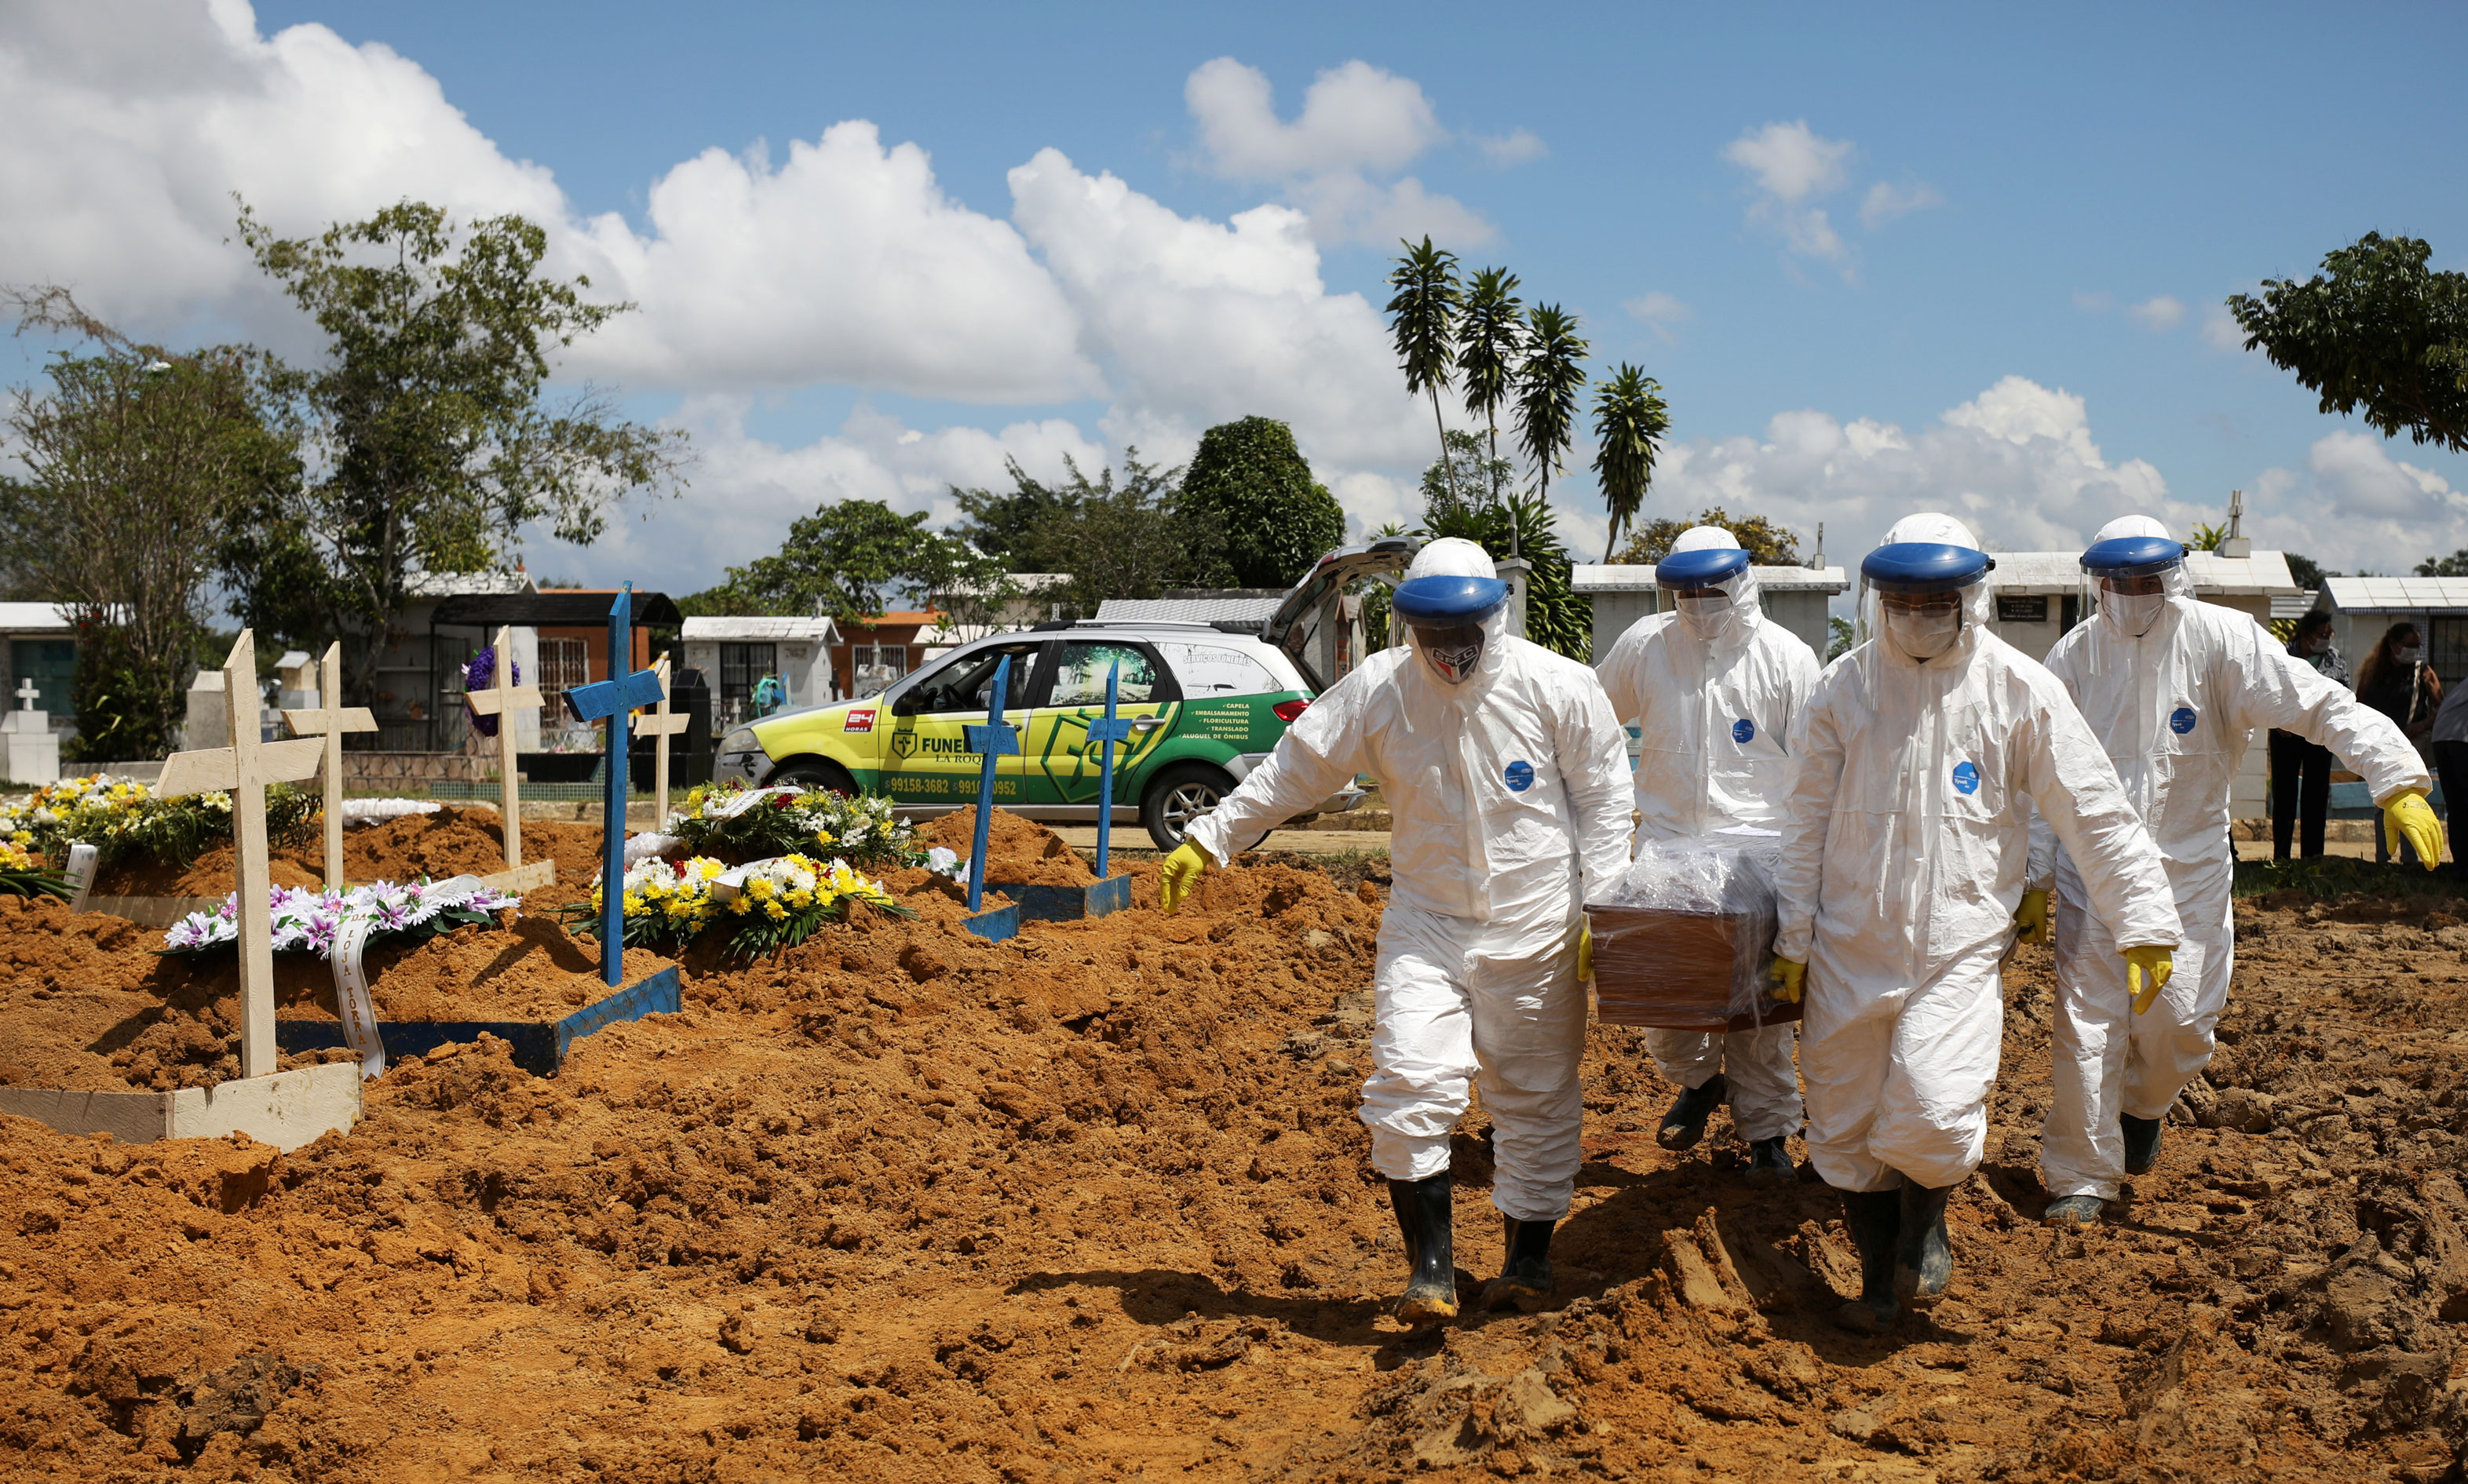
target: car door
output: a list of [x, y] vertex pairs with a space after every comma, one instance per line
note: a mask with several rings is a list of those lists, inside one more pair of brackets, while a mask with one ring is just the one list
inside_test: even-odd
[[[1006, 719], [1019, 726], [1032, 713], [1021, 703], [1035, 695], [1040, 679], [1037, 669], [1048, 646], [1044, 640], [1020, 640], [964, 650], [924, 672], [890, 702], [887, 718], [878, 718], [877, 727], [889, 723], [882, 753], [882, 778], [887, 795], [902, 804], [957, 807], [974, 804], [981, 772], [981, 758], [969, 750], [964, 728], [987, 721], [989, 695], [998, 663], [1006, 657], [1012, 661], [1005, 707]], [[1004, 806], [1021, 803], [1022, 756], [1001, 757], [996, 768], [995, 800]]]
[[1148, 759], [1171, 731], [1179, 696], [1175, 677], [1149, 644], [1111, 638], [1063, 640], [1024, 740], [1024, 802], [1096, 807], [1102, 775], [1102, 747], [1087, 742], [1087, 723], [1104, 716], [1108, 673], [1117, 673], [1117, 716], [1131, 720], [1130, 740], [1115, 750], [1115, 803], [1136, 804]]

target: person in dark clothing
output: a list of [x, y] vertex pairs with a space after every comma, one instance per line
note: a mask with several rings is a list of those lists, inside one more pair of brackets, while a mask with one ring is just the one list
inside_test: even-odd
[[[2334, 755], [2327, 749], [2295, 734], [2274, 729], [2269, 738], [2274, 860], [2290, 859], [2292, 842], [2300, 843], [2304, 858], [2322, 857]], [[2348, 668], [2331, 640], [2332, 616], [2317, 608], [2301, 617], [2287, 651], [2342, 686], [2353, 686]]]
[[[2442, 696], [2441, 682], [2431, 667], [2422, 662], [2422, 639], [2415, 625], [2405, 621], [2392, 625], [2376, 647], [2358, 667], [2356, 692], [2361, 702], [2389, 717], [2411, 742], [2423, 745], [2433, 729]], [[2390, 848], [2384, 831], [2375, 832], [2377, 861], [2388, 860]], [[2405, 861], [2413, 860], [2413, 852], [2403, 842], [2400, 857]]]
[[[2461, 684], [2446, 696], [2436, 713], [2429, 740], [2433, 765], [2444, 798], [2447, 832], [2454, 842], [2459, 840], [2457, 811], [2468, 803], [2468, 684]], [[2454, 845], [2452, 873], [2456, 879], [2468, 880], [2468, 862], [2460, 859], [2460, 851]]]

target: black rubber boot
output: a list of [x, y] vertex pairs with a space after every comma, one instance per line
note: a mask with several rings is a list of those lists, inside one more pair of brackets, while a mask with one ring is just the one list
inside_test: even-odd
[[1715, 1109], [1727, 1101], [1727, 1082], [1722, 1074], [1718, 1073], [1699, 1087], [1683, 1090], [1665, 1114], [1657, 1130], [1657, 1141], [1665, 1150], [1683, 1151], [1693, 1148], [1702, 1137], [1706, 1123]]
[[1788, 1153], [1785, 1137], [1777, 1137], [1754, 1141], [1749, 1144], [1749, 1158], [1746, 1177], [1751, 1184], [1768, 1185], [1781, 1185], [1791, 1183], [1796, 1179], [1797, 1172]]
[[1879, 1334], [1891, 1328], [1899, 1314], [1893, 1269], [1901, 1220], [1902, 1197], [1899, 1189], [1875, 1192], [1840, 1191], [1846, 1230], [1861, 1258], [1862, 1280], [1862, 1296], [1840, 1305], [1834, 1318], [1840, 1327], [1859, 1333]]
[[2044, 1223], [2054, 1225], [2089, 1225], [2097, 1223], [2104, 1208], [2104, 1201], [2095, 1196], [2080, 1195], [2057, 1199], [2045, 1209]]
[[2124, 1168], [2128, 1175], [2147, 1174], [2157, 1164], [2165, 1119], [2145, 1119], [2120, 1114], [2124, 1147]]
[[1900, 1193], [1899, 1230], [1894, 1265], [1894, 1285], [1897, 1297], [1908, 1308], [1924, 1311], [1933, 1306], [1946, 1292], [1954, 1265], [1945, 1223], [1946, 1205], [1954, 1187], [1929, 1188], [1906, 1178]]
[[1525, 1221], [1503, 1217], [1506, 1253], [1501, 1275], [1487, 1285], [1482, 1298], [1486, 1309], [1496, 1311], [1513, 1308], [1527, 1313], [1549, 1307], [1553, 1287], [1548, 1252], [1556, 1223], [1548, 1221]]
[[1451, 1176], [1447, 1172], [1416, 1181], [1391, 1180], [1387, 1181], [1409, 1266], [1408, 1284], [1395, 1310], [1398, 1318], [1418, 1325], [1454, 1317], [1458, 1312], [1452, 1253], [1452, 1211]]

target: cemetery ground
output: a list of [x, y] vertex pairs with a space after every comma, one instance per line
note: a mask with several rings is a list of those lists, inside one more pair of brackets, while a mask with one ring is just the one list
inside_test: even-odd
[[[2434, 882], [2289, 873], [2236, 907], [2244, 947], [2219, 1060], [2170, 1125], [2163, 1164], [2105, 1224], [2081, 1235], [2041, 1227], [2033, 1157], [2047, 1084], [2048, 957], [2018, 953], [1987, 1166], [1954, 1204], [1958, 1276], [1945, 1305], [1885, 1340], [1843, 1336], [1826, 1318], [1856, 1268], [1824, 1189], [1752, 1190], [1722, 1119], [1700, 1152], [1667, 1154], [1651, 1133], [1669, 1098], [1631, 1031], [1597, 1026], [1588, 1047], [1587, 1166], [1556, 1251], [1562, 1309], [1537, 1315], [1477, 1313], [1419, 1336], [1383, 1315], [1404, 1259], [1356, 1114], [1384, 861], [1274, 855], [1212, 874], [1181, 915], [1154, 913], [1155, 865], [1140, 861], [1134, 910], [986, 943], [960, 931], [944, 883], [899, 883], [915, 922], [869, 913], [751, 965], [688, 949], [686, 1008], [588, 1037], [554, 1079], [531, 1076], [490, 1041], [390, 1064], [356, 1129], [285, 1154], [240, 1139], [122, 1146], [0, 1119], [0, 1451], [11, 1478], [1051, 1480], [1157, 1477], [2065, 1478], [2451, 1478], [2468, 1428], [2456, 1338], [2468, 1310], [2468, 1202], [2456, 1175], [2468, 1124], [2468, 906]], [[102, 986], [147, 993], [151, 936], [52, 903], [0, 903], [0, 1010], [20, 1027]], [[1480, 1108], [1456, 1137], [1458, 1280], [1468, 1296], [1500, 1259]], [[535, 898], [519, 924], [548, 953], [591, 962]], [[1022, 865], [1069, 871], [1025, 826], [997, 833]], [[210, 997], [150, 1019], [216, 1033]]]

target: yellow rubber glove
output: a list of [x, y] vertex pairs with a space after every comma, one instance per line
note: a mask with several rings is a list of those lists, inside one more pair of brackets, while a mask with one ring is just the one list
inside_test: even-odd
[[2434, 870], [2442, 857], [2443, 844], [2441, 829], [2421, 789], [2406, 788], [2395, 793], [2383, 805], [2388, 852], [2395, 857], [2399, 856], [2403, 839], [2413, 848], [2424, 869]]
[[2173, 973], [2173, 954], [2169, 947], [2155, 946], [2138, 946], [2123, 950], [2129, 966], [2129, 992], [2133, 997], [2134, 1014], [2146, 1014]]
[[2012, 920], [2021, 930], [2019, 941], [2044, 946], [2050, 942], [2048, 893], [2045, 891], [2025, 891]]
[[1806, 964], [1776, 956], [1773, 960], [1769, 975], [1775, 983], [1774, 998], [1788, 1004], [1801, 1001]]
[[1580, 983], [1589, 982], [1593, 977], [1592, 944], [1589, 925], [1581, 926], [1581, 934], [1577, 947], [1577, 978]]
[[1169, 914], [1176, 912], [1198, 884], [1206, 869], [1215, 863], [1207, 852], [1193, 841], [1186, 839], [1164, 862], [1161, 875], [1161, 908]]

